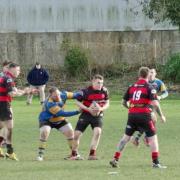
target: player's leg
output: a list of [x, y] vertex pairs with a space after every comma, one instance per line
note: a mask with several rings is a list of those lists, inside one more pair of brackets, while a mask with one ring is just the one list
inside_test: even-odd
[[[151, 113], [151, 118], [154, 125], [154, 127], [155, 127], [157, 120], [157, 116], [155, 112], [153, 110]], [[144, 140], [144, 144], [149, 147], [150, 145], [149, 144], [149, 140], [146, 134], [145, 133]]]
[[15, 152], [14, 154], [14, 150], [12, 144], [12, 137], [14, 122], [13, 124], [13, 119], [12, 119], [5, 121], [5, 123], [7, 125], [5, 125], [7, 129], [7, 133], [6, 146], [7, 150], [6, 157], [7, 158], [17, 161], [18, 161], [18, 157], [17, 159]]
[[[32, 104], [33, 94], [31, 93], [30, 92], [27, 96], [27, 103], [26, 101], [27, 105], [28, 105]], [[37, 87], [30, 85], [30, 91], [35, 88]]]
[[5, 140], [6, 140], [7, 130], [5, 123], [5, 120], [8, 119], [9, 119], [9, 111], [10, 111], [8, 107], [7, 109], [7, 103], [5, 102], [0, 102], [0, 148]]
[[66, 138], [70, 149], [72, 150], [74, 138], [74, 133], [71, 123], [68, 123], [66, 124], [60, 128], [59, 127], [59, 131], [61, 131]]
[[90, 116], [84, 113], [82, 113], [79, 118], [78, 122], [77, 122], [74, 134], [74, 140], [72, 150], [71, 156], [72, 158], [70, 159], [75, 160], [77, 160], [82, 159], [79, 154], [78, 151], [80, 142], [80, 138], [81, 138], [83, 133], [89, 124], [89, 121], [88, 116]]
[[80, 138], [81, 138], [83, 133], [81, 131], [77, 130], [75, 130], [74, 135], [74, 141], [73, 142], [71, 155], [70, 159], [73, 160], [83, 160], [83, 159], [80, 155], [78, 151], [80, 142]]
[[6, 157], [13, 160], [18, 160], [14, 152], [12, 145], [12, 135], [13, 125], [12, 110], [10, 106], [9, 102], [5, 102], [1, 104], [1, 118], [3, 121], [3, 122], [1, 121], [1, 127], [4, 127], [6, 130], [7, 131], [3, 133], [6, 133], [6, 141], [7, 145], [6, 146], [7, 150]]
[[3, 137], [3, 141], [0, 143], [0, 147], [1, 146], [5, 148], [6, 146], [7, 132], [7, 128], [5, 127], [1, 129], [3, 130], [2, 131], [0, 137]]
[[100, 117], [91, 117], [90, 123], [93, 130], [93, 134], [90, 146], [90, 150], [88, 160], [97, 160], [96, 153], [97, 148], [99, 143], [102, 131], [103, 121], [102, 116], [98, 116]]
[[97, 148], [100, 140], [102, 129], [99, 127], [95, 127], [93, 130], [93, 135], [90, 146], [90, 150], [88, 160], [97, 160], [96, 153]]
[[166, 166], [162, 166], [159, 161], [159, 148], [158, 139], [156, 134], [156, 130], [154, 124], [152, 120], [146, 121], [147, 123], [145, 125], [146, 136], [147, 136], [149, 144], [151, 151], [151, 155], [152, 159], [153, 167], [158, 168], [166, 168]]
[[110, 165], [113, 167], [118, 167], [118, 162], [121, 156], [122, 152], [124, 149], [127, 143], [130, 141], [131, 138], [132, 137], [126, 134], [124, 134], [122, 138], [120, 140], [117, 147], [117, 150], [114, 154], [113, 158], [110, 162]]
[[4, 129], [4, 125], [3, 121], [0, 120], [0, 148], [3, 142], [5, 137], [4, 138], [5, 134], [4, 131], [5, 127]]
[[127, 124], [126, 126], [125, 133], [121, 139], [120, 140], [117, 147], [117, 151], [114, 154], [113, 158], [110, 162], [110, 164], [111, 166], [116, 168], [117, 166], [118, 168], [118, 160], [120, 159], [122, 152], [124, 149], [126, 145], [130, 140], [133, 134], [136, 130], [136, 117], [135, 119], [134, 115], [130, 115], [129, 113], [128, 118]]
[[39, 142], [38, 155], [37, 159], [38, 161], [42, 161], [44, 159], [44, 155], [45, 151], [48, 138], [50, 134], [51, 128], [51, 126], [49, 125], [40, 125], [40, 133]]
[[155, 135], [151, 137], [148, 137], [149, 141], [149, 144], [151, 149], [151, 153], [153, 165], [153, 167], [158, 168], [167, 168], [166, 166], [162, 166], [159, 161], [159, 148], [157, 135]]
[[4, 122], [0, 120], [0, 157], [4, 157], [4, 153], [2, 148], [2, 144], [4, 140]]
[[38, 86], [40, 98], [40, 102], [42, 105], [45, 100], [45, 85], [40, 85], [42, 86]]
[[139, 146], [141, 136], [142, 136], [144, 132], [142, 131], [144, 130], [142, 130], [138, 131], [138, 133], [134, 136], [132, 136], [132, 142], [135, 146]]

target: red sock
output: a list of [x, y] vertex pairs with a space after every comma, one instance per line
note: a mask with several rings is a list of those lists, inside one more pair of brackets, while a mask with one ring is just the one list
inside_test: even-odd
[[96, 150], [92, 149], [91, 148], [89, 155], [90, 156], [95, 156], [96, 154]]
[[114, 159], [119, 160], [119, 159], [121, 156], [121, 152], [115, 152], [114, 157]]
[[159, 152], [152, 152], [152, 160], [154, 163], [158, 163], [159, 161], [158, 162]]
[[72, 155], [73, 156], [77, 156], [77, 154], [78, 154], [76, 150], [72, 150], [71, 156]]

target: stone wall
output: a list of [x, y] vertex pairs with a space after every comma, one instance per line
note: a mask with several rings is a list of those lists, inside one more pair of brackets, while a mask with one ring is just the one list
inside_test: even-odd
[[151, 64], [155, 62], [160, 63], [165, 63], [169, 55], [173, 53], [180, 52], [180, 32], [171, 30], [167, 31], [142, 31], [108, 32], [91, 32], [57, 33], [0, 33], [0, 62], [1, 62], [7, 59], [14, 61], [22, 65], [28, 66], [33, 64], [37, 61], [44, 65], [59, 66], [63, 66], [64, 62], [64, 58], [65, 52], [62, 50], [63, 42], [66, 41], [73, 45], [77, 45], [83, 48], [88, 49], [89, 61], [94, 64], [101, 66], [114, 63], [120, 64], [126, 62], [129, 64]]

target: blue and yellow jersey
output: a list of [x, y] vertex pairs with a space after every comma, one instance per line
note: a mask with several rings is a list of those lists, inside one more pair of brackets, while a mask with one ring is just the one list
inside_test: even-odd
[[81, 94], [81, 92], [74, 92], [76, 93], [69, 92], [63, 91], [65, 92], [61, 92], [60, 97], [61, 95], [61, 101], [59, 102], [54, 102], [51, 98], [47, 98], [44, 104], [43, 109], [39, 116], [39, 121], [49, 121], [53, 123], [58, 123], [63, 120], [67, 117], [73, 116], [79, 114], [79, 111], [64, 111], [64, 107], [67, 99], [74, 99], [78, 98]]
[[168, 96], [168, 92], [166, 87], [164, 83], [163, 84], [163, 80], [162, 82], [161, 80], [156, 78], [154, 81], [149, 81], [149, 82], [157, 91], [157, 93], [159, 93], [161, 97], [161, 99], [163, 99], [167, 97]]

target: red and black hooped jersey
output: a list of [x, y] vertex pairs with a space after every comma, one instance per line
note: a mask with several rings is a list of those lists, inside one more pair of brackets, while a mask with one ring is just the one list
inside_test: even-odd
[[130, 105], [129, 109], [129, 113], [150, 113], [151, 111], [150, 105], [151, 105], [152, 100], [157, 100], [157, 95], [156, 91], [153, 87], [153, 86], [148, 83], [145, 79], [140, 78], [136, 83], [131, 86], [130, 86], [125, 94], [123, 99], [126, 101], [128, 101]]
[[5, 74], [0, 77], [0, 102], [10, 102], [12, 100], [11, 96], [8, 95], [9, 92], [13, 91], [14, 86], [15, 88], [15, 84], [13, 78], [13, 77], [10, 73], [6, 72]]
[[[106, 87], [102, 87], [102, 89], [100, 90], [94, 90], [92, 86], [87, 87], [89, 88], [83, 89], [82, 88], [83, 96], [81, 96], [78, 98], [78, 102], [79, 101], [83, 102], [84, 105], [88, 107], [95, 101], [97, 103], [102, 107], [103, 107], [106, 102], [106, 100], [110, 99], [109, 98], [108, 91]], [[84, 110], [82, 110], [85, 112], [88, 112]]]

